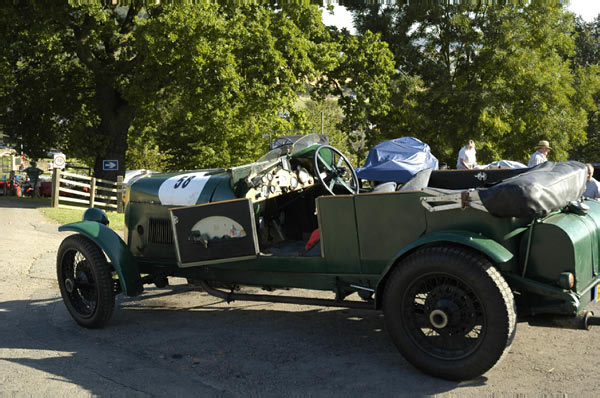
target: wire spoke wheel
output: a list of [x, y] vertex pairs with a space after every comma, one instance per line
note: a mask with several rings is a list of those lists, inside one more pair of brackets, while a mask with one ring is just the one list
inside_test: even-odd
[[464, 282], [450, 275], [444, 274], [428, 274], [414, 281], [406, 292], [401, 309], [408, 333], [419, 348], [433, 356], [443, 359], [458, 359], [466, 357], [480, 345], [486, 326], [485, 318], [479, 298]]
[[67, 309], [76, 322], [85, 327], [95, 328], [104, 326], [112, 315], [114, 307], [114, 285], [111, 268], [108, 264], [103, 253], [92, 241], [81, 235], [71, 235], [62, 242], [57, 255], [57, 275], [60, 291]]
[[481, 375], [493, 367], [508, 351], [516, 331], [516, 310], [513, 296], [506, 282], [486, 257], [469, 249], [456, 246], [433, 246], [419, 249], [398, 263], [387, 281], [384, 292], [383, 305], [386, 327], [397, 348], [409, 362], [424, 372], [434, 376], [452, 380], [467, 380]]
[[98, 292], [96, 288], [93, 273], [87, 260], [82, 253], [74, 249], [68, 251], [62, 259], [63, 277], [63, 281], [68, 298], [76, 311], [84, 318], [88, 318], [94, 314], [98, 301]]

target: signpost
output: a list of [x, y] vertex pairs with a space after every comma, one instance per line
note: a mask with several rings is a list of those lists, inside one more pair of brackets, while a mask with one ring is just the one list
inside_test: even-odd
[[106, 171], [117, 171], [118, 169], [118, 160], [103, 160], [103, 170]]

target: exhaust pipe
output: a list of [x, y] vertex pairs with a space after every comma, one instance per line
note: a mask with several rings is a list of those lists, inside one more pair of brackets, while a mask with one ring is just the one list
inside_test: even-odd
[[560, 328], [583, 330], [589, 330], [591, 326], [600, 326], [600, 316], [594, 316], [593, 311], [583, 310], [575, 316], [537, 316], [528, 320], [528, 323], [532, 326]]

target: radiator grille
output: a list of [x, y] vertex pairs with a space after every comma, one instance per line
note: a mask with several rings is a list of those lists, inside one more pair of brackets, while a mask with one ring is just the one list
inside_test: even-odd
[[173, 244], [173, 235], [172, 230], [171, 223], [169, 219], [160, 219], [150, 218], [149, 223], [149, 229], [148, 238], [150, 243], [165, 244]]

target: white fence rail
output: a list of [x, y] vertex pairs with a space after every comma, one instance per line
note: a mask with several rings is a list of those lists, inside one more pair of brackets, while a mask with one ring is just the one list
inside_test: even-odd
[[82, 208], [95, 207], [113, 211], [123, 212], [123, 205], [124, 185], [122, 176], [117, 177], [117, 182], [62, 171], [54, 168], [52, 180], [52, 206], [62, 208]]

